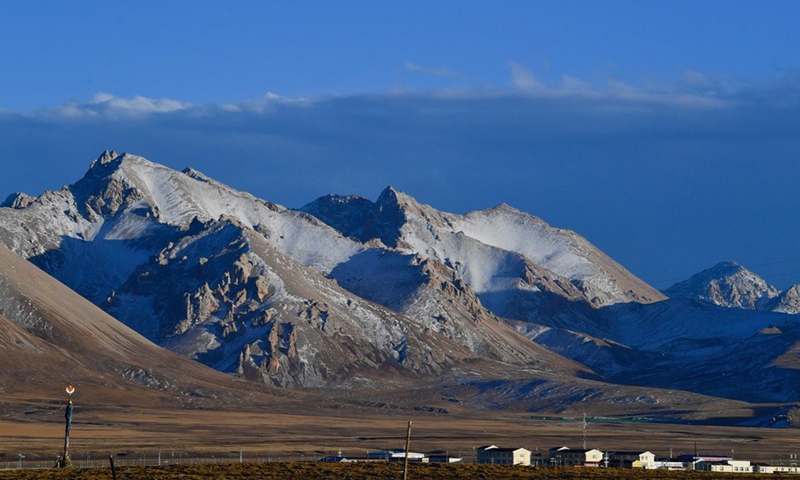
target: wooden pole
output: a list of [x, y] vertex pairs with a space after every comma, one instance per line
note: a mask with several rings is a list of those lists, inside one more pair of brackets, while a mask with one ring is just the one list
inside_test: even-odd
[[403, 480], [407, 480], [408, 468], [409, 450], [410, 446], [411, 430], [412, 421], [408, 421], [407, 433], [407, 437], [405, 447], [405, 457], [404, 461]]
[[69, 400], [66, 408], [65, 419], [65, 435], [64, 446], [63, 457], [65, 461], [69, 458], [69, 439], [71, 423], [72, 413], [72, 409], [73, 405], [71, 400]]
[[68, 395], [68, 401], [65, 412], [65, 435], [63, 456], [58, 464], [62, 468], [71, 467], [71, 460], [69, 456], [69, 439], [73, 410], [73, 403], [71, 399], [72, 394], [75, 392], [75, 388], [70, 384], [65, 390]]

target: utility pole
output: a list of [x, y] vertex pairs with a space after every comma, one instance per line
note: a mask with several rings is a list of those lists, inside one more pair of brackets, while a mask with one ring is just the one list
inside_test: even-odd
[[412, 422], [408, 421], [407, 433], [407, 437], [405, 447], [405, 457], [404, 461], [403, 480], [407, 480], [408, 466], [409, 451], [410, 445], [411, 432], [411, 428]]
[[65, 436], [63, 456], [60, 463], [60, 467], [65, 468], [71, 467], [71, 460], [69, 454], [69, 439], [73, 410], [73, 404], [71, 398], [72, 394], [75, 392], [75, 388], [71, 385], [65, 388], [68, 395], [68, 401], [65, 413]]

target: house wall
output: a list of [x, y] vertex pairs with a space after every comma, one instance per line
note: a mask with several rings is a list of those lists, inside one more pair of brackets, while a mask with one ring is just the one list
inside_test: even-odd
[[598, 450], [594, 449], [585, 453], [585, 463], [595, 463], [599, 462], [603, 460], [603, 452]]
[[477, 453], [477, 463], [508, 465], [530, 465], [531, 452], [521, 448], [514, 451], [499, 451], [494, 449], [486, 450], [479, 450]]
[[761, 473], [787, 473], [800, 474], [800, 467], [794, 466], [783, 466], [763, 465], [755, 466], [754, 471]]
[[696, 470], [705, 471], [729, 473], [753, 473], [753, 468], [749, 461], [739, 461], [730, 460], [723, 462], [709, 462], [701, 461], [696, 463], [695, 468]]
[[639, 455], [639, 460], [642, 464], [642, 468], [649, 469], [653, 469], [655, 465], [655, 454], [649, 452], [645, 452]]

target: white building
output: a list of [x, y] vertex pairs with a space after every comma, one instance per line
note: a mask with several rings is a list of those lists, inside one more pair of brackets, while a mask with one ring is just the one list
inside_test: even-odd
[[707, 461], [702, 460], [695, 463], [694, 469], [698, 471], [722, 472], [729, 473], [753, 473], [754, 471], [750, 461], [744, 460]]
[[686, 470], [686, 465], [684, 462], [669, 459], [665, 460], [655, 460], [653, 468], [657, 469], [677, 471]]
[[775, 473], [796, 474], [800, 474], [800, 467], [793, 465], [769, 465], [761, 463], [757, 463], [753, 465], [754, 469], [754, 472], [761, 473]]
[[[389, 451], [376, 451], [367, 453], [367, 459], [370, 460], [404, 461], [406, 455], [404, 450], [393, 450]], [[424, 453], [412, 452], [408, 452], [408, 457], [409, 461], [427, 463], [428, 459]]]

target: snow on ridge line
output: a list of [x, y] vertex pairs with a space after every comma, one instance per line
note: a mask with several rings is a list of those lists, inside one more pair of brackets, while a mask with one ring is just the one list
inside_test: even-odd
[[137, 156], [126, 154], [122, 167], [131, 179], [151, 196], [161, 218], [168, 223], [186, 225], [195, 217], [205, 220], [211, 220], [226, 216], [234, 218], [248, 227], [271, 233], [270, 241], [284, 253], [291, 256], [305, 265], [313, 267], [326, 274], [336, 266], [364, 249], [361, 245], [346, 238], [327, 225], [313, 223], [287, 208], [261, 200], [249, 193], [240, 191], [188, 168], [189, 173], [179, 172]]
[[[387, 188], [376, 203], [385, 202], [394, 197], [406, 218], [406, 223], [401, 229], [402, 241], [417, 253], [444, 261], [457, 261], [465, 265], [474, 261], [474, 256], [462, 248], [466, 242], [457, 239], [462, 236], [489, 247], [522, 256], [532, 263], [568, 280], [577, 281], [589, 301], [598, 306], [633, 301], [651, 301], [663, 299], [663, 295], [633, 275], [600, 251], [580, 235], [571, 231], [552, 227], [539, 218], [505, 204], [490, 209], [475, 211], [462, 215], [442, 212], [428, 205], [421, 204], [406, 194]], [[491, 266], [482, 258], [483, 267], [471, 266], [472, 274], [468, 282], [476, 292], [491, 289], [496, 275], [504, 270], [500, 265]]]
[[583, 245], [571, 238], [567, 238], [571, 232], [552, 227], [537, 217], [507, 206], [508, 207], [471, 212], [454, 222], [454, 228], [459, 229], [469, 236], [488, 245], [519, 253], [535, 263], [561, 276], [574, 279], [598, 273], [597, 268], [584, 256], [576, 254], [569, 246], [578, 247]]

